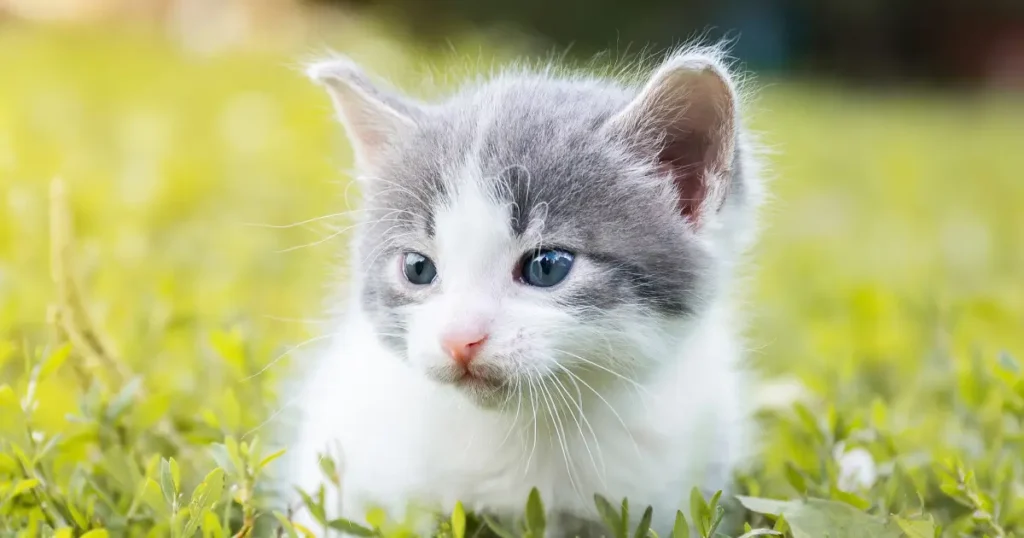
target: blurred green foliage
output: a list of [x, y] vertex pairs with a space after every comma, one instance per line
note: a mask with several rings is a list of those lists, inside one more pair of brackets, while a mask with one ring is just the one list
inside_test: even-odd
[[[10, 27], [0, 30], [0, 488], [0, 536], [82, 536], [223, 536], [271, 533], [305, 534], [287, 523], [289, 509], [273, 505], [261, 489], [278, 453], [264, 442], [288, 402], [280, 384], [291, 367], [288, 349], [317, 335], [316, 325], [346, 242], [321, 223], [283, 228], [251, 225], [293, 223], [346, 210], [348, 149], [322, 93], [302, 78], [293, 59], [264, 52], [192, 56], [161, 42], [120, 32], [22, 30]], [[747, 524], [800, 538], [827, 527], [831, 536], [931, 536], [933, 523], [949, 536], [1010, 536], [1024, 534], [1024, 376], [1016, 359], [1024, 356], [1024, 103], [989, 96], [875, 95], [775, 82], [767, 85], [751, 121], [770, 144], [773, 201], [764, 213], [765, 232], [751, 276], [752, 359], [767, 377], [797, 379], [806, 389], [798, 405], [765, 410], [763, 454], [740, 479]], [[346, 46], [412, 89], [416, 62], [441, 62], [465, 73], [465, 62], [426, 56], [371, 31], [348, 36]], [[696, 497], [690, 507], [679, 507], [702, 536], [716, 525], [718, 502]], [[441, 535], [459, 536], [476, 520], [459, 509], [439, 526]], [[631, 536], [608, 501], [599, 502], [608, 525]], [[838, 464], [856, 459], [871, 471], [852, 481]], [[364, 522], [333, 522], [368, 529], [385, 525], [381, 513]], [[538, 497], [523, 532], [536, 532]]]

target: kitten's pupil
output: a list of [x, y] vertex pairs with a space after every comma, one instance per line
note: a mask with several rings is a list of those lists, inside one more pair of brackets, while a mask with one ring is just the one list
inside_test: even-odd
[[430, 284], [436, 278], [436, 268], [433, 262], [428, 258], [419, 253], [409, 252], [404, 255], [404, 273], [408, 281], [413, 284], [420, 285]]
[[552, 287], [565, 279], [571, 269], [574, 259], [571, 253], [559, 250], [543, 250], [535, 253], [524, 261], [522, 269], [522, 277], [524, 282], [530, 285], [538, 287]]

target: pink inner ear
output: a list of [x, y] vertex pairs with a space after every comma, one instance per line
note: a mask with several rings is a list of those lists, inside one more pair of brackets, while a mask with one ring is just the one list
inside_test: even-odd
[[663, 170], [671, 174], [679, 197], [679, 206], [681, 214], [695, 225], [699, 224], [702, 205], [708, 194], [708, 186], [706, 181], [708, 152], [712, 148], [704, 135], [692, 133], [672, 133], [659, 154], [659, 161]]

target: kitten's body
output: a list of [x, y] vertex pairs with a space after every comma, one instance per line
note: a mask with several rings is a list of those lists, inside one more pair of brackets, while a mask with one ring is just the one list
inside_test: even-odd
[[[531, 487], [537, 487], [553, 516], [595, 521], [594, 493], [654, 508], [656, 531], [665, 536], [693, 486], [721, 490], [750, 449], [750, 397], [733, 294], [735, 268], [752, 229], [750, 221], [759, 191], [756, 164], [738, 123], [736, 91], [717, 56], [706, 50], [676, 54], [643, 89], [603, 80], [510, 74], [468, 89], [444, 104], [417, 105], [372, 86], [350, 62], [330, 62], [314, 67], [313, 76], [327, 84], [356, 147], [366, 198], [366, 213], [352, 252], [355, 267], [351, 299], [331, 345], [302, 389], [302, 433], [291, 453], [295, 482], [310, 491], [323, 480], [316, 454], [335, 449], [343, 467], [341, 514], [360, 521], [367, 507], [382, 506], [399, 515], [411, 503], [446, 511], [459, 499], [470, 509], [511, 516], [521, 511]], [[515, 276], [524, 254], [550, 245], [574, 252], [575, 260], [567, 280], [549, 288], [529, 287]], [[486, 347], [469, 372], [484, 381], [464, 382], [436, 343], [438, 333], [485, 325]], [[406, 251], [420, 252], [436, 261], [438, 277], [427, 286], [409, 286], [395, 262]]]

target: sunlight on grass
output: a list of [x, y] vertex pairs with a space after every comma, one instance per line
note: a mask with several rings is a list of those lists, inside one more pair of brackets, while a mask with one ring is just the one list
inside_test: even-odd
[[[202, 58], [182, 54], [164, 43], [111, 32], [45, 32], [9, 29], [0, 32], [0, 436], [0, 533], [38, 528], [109, 529], [112, 535], [166, 535], [170, 520], [203, 520], [204, 508], [161, 501], [170, 487], [188, 503], [194, 488], [220, 464], [234, 502], [213, 499], [216, 526], [230, 536], [247, 522], [267, 531], [277, 524], [254, 485], [282, 399], [280, 381], [292, 365], [287, 350], [316, 336], [338, 274], [345, 234], [325, 240], [346, 221], [336, 217], [291, 227], [272, 227], [343, 212], [356, 197], [345, 173], [350, 154], [323, 94], [301, 77], [294, 58], [242, 52]], [[746, 495], [792, 499], [802, 494], [845, 502], [879, 516], [929, 514], [949, 531], [1005, 536], [1024, 530], [1022, 438], [1024, 380], [1015, 360], [1024, 356], [1024, 102], [1007, 98], [853, 94], [782, 83], [766, 89], [753, 122], [771, 145], [774, 200], [764, 214], [767, 227], [752, 276], [752, 359], [769, 375], [797, 378], [809, 391], [801, 407], [765, 413], [765, 454], [741, 480]], [[51, 179], [61, 177], [68, 196], [68, 274], [79, 280], [84, 307], [69, 330], [66, 305], [51, 270]], [[850, 491], [839, 490], [837, 456], [858, 446], [869, 452], [878, 478]], [[393, 73], [422, 59], [395, 44], [372, 44], [364, 55]], [[210, 444], [226, 442], [227, 463], [211, 456]], [[259, 433], [265, 450], [251, 446]]]

